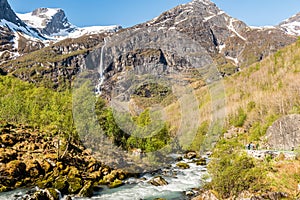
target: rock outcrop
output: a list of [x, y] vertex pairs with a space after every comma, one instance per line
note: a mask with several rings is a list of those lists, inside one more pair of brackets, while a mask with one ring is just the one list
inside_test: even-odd
[[272, 124], [272, 126], [267, 130], [266, 137], [267, 143], [270, 149], [283, 150], [292, 150], [300, 146], [300, 115], [295, 114], [293, 115], [284, 116]]
[[14, 24], [21, 27], [21, 26], [25, 27], [26, 25], [23, 21], [19, 19], [15, 13], [11, 8], [7, 0], [0, 0], [0, 21], [5, 20]]

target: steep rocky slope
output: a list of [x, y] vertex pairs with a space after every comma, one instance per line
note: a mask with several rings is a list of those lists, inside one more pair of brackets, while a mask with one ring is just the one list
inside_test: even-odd
[[17, 16], [11, 8], [7, 1], [8, 0], [0, 0], [0, 26], [1, 36], [0, 43], [1, 41], [0, 52], [0, 62], [17, 57], [21, 54], [30, 52], [44, 47], [44, 44], [40, 41], [44, 39], [35, 29], [28, 26]]
[[[214, 72], [214, 77], [230, 75], [238, 71], [242, 68], [271, 54], [283, 47], [296, 41], [296, 37], [287, 34], [278, 28], [251, 28], [241, 21], [231, 17], [217, 7], [215, 4], [208, 0], [193, 0], [192, 2], [178, 6], [161, 14], [157, 18], [130, 28], [121, 30], [114, 34], [112, 33], [107, 34], [106, 43], [102, 37], [97, 36], [99, 40], [94, 42], [94, 47], [87, 50], [82, 58], [78, 61], [70, 63], [69, 55], [74, 53], [63, 51], [51, 51], [53, 55], [60, 64], [50, 64], [55, 72], [59, 68], [66, 69], [71, 66], [80, 69], [84, 69], [88, 68], [94, 70], [94, 75], [98, 74], [101, 55], [103, 53], [104, 59], [103, 63], [105, 83], [102, 87], [108, 94], [115, 87], [116, 80], [122, 80], [122, 77], [127, 70], [131, 68], [135, 72], [144, 74], [149, 73], [153, 75], [166, 74], [175, 69], [176, 72], [183, 72], [187, 70], [197, 69], [201, 69], [200, 76], [207, 74], [213, 64], [217, 66]], [[18, 59], [6, 64], [2, 67], [5, 72], [14, 74], [24, 80], [35, 82], [61, 80], [65, 80], [66, 73], [54, 73], [51, 79], [47, 76], [39, 75], [38, 77], [30, 75], [32, 70], [32, 61], [28, 66], [28, 59], [30, 60], [32, 56], [40, 56], [55, 46], [61, 45], [57, 44], [35, 53]], [[57, 15], [63, 20], [61, 25], [65, 28], [59, 30], [67, 30], [71, 25], [66, 19], [64, 13], [56, 9], [50, 21], [47, 18], [49, 26], [45, 22], [42, 31], [53, 30], [60, 26], [52, 26], [53, 16]], [[46, 57], [43, 62], [38, 62], [34, 65], [39, 66], [39, 71], [43, 72], [48, 71], [49, 63]], [[49, 12], [49, 9], [37, 9], [34, 13], [39, 16]], [[63, 43], [69, 46], [76, 46], [76, 39]], [[123, 81], [119, 81], [120, 87], [126, 90], [126, 77]], [[81, 70], [75, 70], [77, 72], [69, 74], [67, 79], [70, 80]], [[55, 81], [55, 89], [59, 83]], [[20, 74], [29, 74], [25, 76]], [[64, 61], [68, 58], [68, 62]]]
[[[105, 58], [104, 63], [106, 84], [103, 85], [103, 90], [110, 91], [115, 87], [122, 90], [126, 90], [126, 81], [121, 81], [125, 72], [132, 66], [133, 72], [156, 75], [166, 74], [175, 69], [178, 72], [193, 69], [201, 70], [201, 75], [212, 69], [211, 65], [216, 65], [215, 77], [230, 75], [249, 65], [266, 57], [281, 48], [296, 41], [296, 37], [287, 34], [283, 31], [277, 28], [251, 28], [241, 21], [233, 18], [228, 15], [209, 0], [195, 0], [187, 4], [181, 5], [163, 13], [155, 19], [149, 21], [121, 31], [105, 39], [107, 42], [103, 52]], [[94, 57], [99, 57], [102, 46], [94, 53]], [[118, 86], [114, 85], [117, 82], [121, 84]], [[99, 63], [99, 59], [94, 59]], [[98, 66], [95, 62], [93, 66]], [[153, 52], [161, 52], [158, 54]]]

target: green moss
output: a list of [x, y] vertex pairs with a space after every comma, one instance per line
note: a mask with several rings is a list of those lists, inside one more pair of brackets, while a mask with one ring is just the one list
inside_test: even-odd
[[80, 191], [78, 195], [78, 196], [83, 197], [92, 197], [93, 195], [93, 183], [91, 181], [87, 181], [84, 185], [84, 186]]
[[123, 185], [123, 182], [121, 180], [117, 179], [115, 179], [114, 182], [111, 183], [107, 186], [110, 188], [114, 188], [119, 187]]
[[60, 191], [65, 194], [68, 192], [69, 183], [67, 182], [67, 178], [65, 177], [59, 176], [61, 177], [58, 177], [55, 181], [53, 185], [54, 188]]
[[47, 187], [46, 192], [51, 195], [52, 199], [50, 200], [59, 200], [59, 193], [53, 188], [48, 188]]
[[74, 194], [78, 193], [81, 189], [82, 187], [82, 183], [81, 178], [68, 178], [69, 188], [68, 186], [68, 191], [70, 194]]
[[196, 163], [196, 165], [206, 165], [207, 163], [206, 164], [206, 159], [205, 158], [201, 158], [201, 159], [195, 161]]
[[179, 163], [177, 163], [176, 166], [180, 168], [187, 169], [191, 167], [186, 163], [182, 162], [181, 162]]
[[0, 193], [3, 192], [4, 192], [8, 191], [8, 187], [4, 186], [1, 186], [0, 184]]

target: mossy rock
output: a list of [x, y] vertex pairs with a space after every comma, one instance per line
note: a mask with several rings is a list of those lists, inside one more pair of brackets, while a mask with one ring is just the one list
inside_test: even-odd
[[51, 172], [53, 169], [53, 167], [49, 162], [45, 161], [44, 162], [42, 166], [43, 169], [45, 173]]
[[94, 180], [95, 181], [99, 181], [101, 179], [102, 175], [100, 171], [96, 171], [88, 174], [88, 179]]
[[58, 162], [56, 163], [57, 169], [62, 170], [65, 168], [64, 164], [62, 162]]
[[53, 186], [57, 179], [55, 181], [55, 176], [54, 178], [53, 174], [49, 173], [47, 175], [43, 177], [43, 180], [38, 181], [36, 184], [38, 187], [43, 189], [47, 188], [51, 188]]
[[52, 200], [46, 192], [42, 190], [38, 190], [40, 191], [37, 191], [32, 195], [33, 196], [29, 198], [32, 200]]
[[207, 164], [206, 161], [206, 159], [205, 158], [201, 158], [201, 159], [195, 161], [196, 165], [202, 165], [203, 166]]
[[9, 191], [7, 190], [10, 189], [6, 186], [0, 186], [0, 193], [3, 192]]
[[9, 162], [6, 166], [7, 172], [10, 176], [18, 178], [24, 177], [25, 173], [24, 173], [26, 170], [26, 164], [23, 162], [16, 160]]
[[78, 195], [80, 197], [92, 197], [93, 195], [93, 185], [92, 181], [87, 181], [84, 185], [82, 189], [80, 191]]
[[112, 182], [116, 179], [117, 173], [113, 173], [113, 172], [109, 174], [105, 176], [104, 176], [103, 180], [104, 180], [108, 183]]
[[45, 189], [45, 191], [48, 195], [51, 200], [59, 200], [59, 196], [60, 196], [57, 190], [53, 188], [49, 188]]
[[98, 185], [107, 185], [108, 183], [104, 180], [102, 179], [98, 181]]
[[123, 182], [121, 180], [117, 179], [115, 179], [114, 182], [111, 183], [107, 186], [110, 188], [115, 188], [119, 187], [123, 185]]
[[76, 167], [72, 166], [70, 166], [69, 169], [68, 177], [72, 177], [70, 178], [76, 177], [80, 177], [80, 173], [78, 169]]
[[30, 162], [28, 162], [26, 166], [27, 169], [26, 170], [29, 176], [35, 178], [39, 177], [40, 175], [44, 175], [45, 173], [44, 169], [41, 166], [38, 161], [34, 160], [36, 161]]
[[182, 162], [179, 163], [177, 163], [176, 166], [183, 169], [187, 169], [191, 167], [186, 163]]
[[68, 192], [69, 184], [66, 177], [61, 176], [59, 177], [55, 180], [55, 181], [53, 185], [54, 188], [60, 191], [65, 194]]
[[70, 194], [77, 194], [82, 188], [82, 182], [80, 178], [69, 178], [68, 181], [69, 184], [68, 191]]
[[15, 188], [18, 188], [24, 186], [26, 184], [22, 181], [18, 181], [17, 183], [16, 181]]

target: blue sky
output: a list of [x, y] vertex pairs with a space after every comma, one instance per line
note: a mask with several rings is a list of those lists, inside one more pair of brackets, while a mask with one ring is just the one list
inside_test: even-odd
[[[157, 16], [164, 11], [165, 11], [180, 4], [189, 2], [189, 0], [84, 0], [86, 1], [75, 0], [8, 0], [12, 7], [17, 12], [22, 13], [29, 12], [40, 7], [61, 8], [65, 10], [70, 22], [78, 26], [101, 25], [110, 25], [117, 24], [126, 27], [149, 20]], [[223, 10], [233, 17], [240, 19], [247, 23], [249, 25], [257, 26], [270, 25], [275, 25], [287, 18], [299, 12], [300, 12], [300, 4], [299, 0], [211, 0], [215, 3]]]

